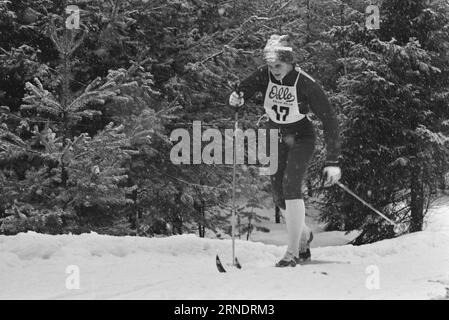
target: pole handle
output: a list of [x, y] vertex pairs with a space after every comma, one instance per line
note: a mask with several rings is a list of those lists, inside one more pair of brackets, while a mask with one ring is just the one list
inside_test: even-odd
[[[238, 81], [234, 83], [233, 86], [232, 85], [234, 91], [240, 96], [239, 89], [240, 81]], [[234, 109], [235, 113], [238, 113], [239, 109], [242, 108], [243, 104], [242, 106], [235, 106], [229, 105]], [[235, 118], [236, 120], [237, 122], [237, 114]]]

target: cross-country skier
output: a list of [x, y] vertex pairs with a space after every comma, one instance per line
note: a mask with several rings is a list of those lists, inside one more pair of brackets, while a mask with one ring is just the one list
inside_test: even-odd
[[238, 88], [229, 96], [229, 104], [237, 108], [244, 104], [244, 99], [249, 99], [257, 92], [261, 92], [264, 96], [264, 109], [269, 118], [266, 129], [279, 129], [278, 160], [278, 169], [276, 173], [270, 176], [274, 201], [277, 206], [282, 209], [286, 222], [288, 237], [288, 245], [286, 253], [281, 260], [276, 263], [276, 267], [294, 266], [298, 263], [307, 261], [311, 259], [310, 245], [313, 235], [309, 228], [305, 225], [305, 206], [301, 190], [309, 162], [313, 155], [315, 148], [315, 134], [313, 125], [306, 115], [310, 110], [322, 121], [327, 152], [323, 174], [326, 178], [325, 185], [329, 186], [340, 180], [341, 172], [338, 162], [338, 158], [340, 151], [340, 143], [337, 118], [322, 88], [317, 84], [313, 78], [299, 68], [294, 61], [293, 53], [288, 41], [288, 36], [272, 35], [264, 48], [264, 57], [266, 65], [261, 67], [246, 79], [242, 81]]

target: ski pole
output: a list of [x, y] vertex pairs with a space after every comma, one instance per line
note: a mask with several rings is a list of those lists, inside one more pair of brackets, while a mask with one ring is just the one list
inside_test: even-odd
[[235, 220], [236, 206], [235, 201], [236, 169], [236, 149], [237, 151], [236, 142], [236, 137], [238, 126], [238, 111], [236, 108], [235, 113], [235, 122], [233, 140], [234, 145], [233, 149], [233, 174], [232, 205], [233, 209], [232, 210], [232, 262], [234, 266], [235, 264]]
[[[232, 262], [233, 266], [235, 266], [240, 269], [241, 266], [236, 257], [235, 252], [235, 237], [236, 203], [235, 195], [236, 189], [236, 159], [237, 145], [237, 141], [236, 137], [238, 128], [238, 107], [235, 107], [234, 121], [233, 148], [233, 179], [232, 202], [232, 232]], [[236, 92], [238, 91], [238, 87], [239, 83], [236, 83], [234, 87]]]
[[[236, 201], [235, 197], [236, 189], [236, 153], [237, 149], [236, 142], [236, 136], [238, 128], [238, 107], [234, 107], [235, 113], [234, 118], [235, 124], [234, 122], [233, 143], [233, 167], [232, 190], [232, 227], [231, 231], [232, 245], [232, 265], [240, 269], [242, 268], [235, 254], [235, 227], [236, 205]], [[217, 253], [216, 260], [216, 265], [219, 272], [226, 272]], [[235, 91], [238, 92], [238, 82], [234, 86]]]
[[336, 184], [345, 191], [349, 193], [363, 204], [369, 208], [380, 216], [394, 226], [396, 232], [397, 229], [399, 232], [399, 225], [398, 225], [379, 211], [377, 210], [368, 203], [362, 199], [353, 192], [343, 184], [341, 182], [337, 181]]

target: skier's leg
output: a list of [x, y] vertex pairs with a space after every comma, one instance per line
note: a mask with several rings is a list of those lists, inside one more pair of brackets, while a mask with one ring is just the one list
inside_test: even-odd
[[300, 237], [304, 223], [305, 215], [305, 207], [303, 199], [290, 199], [285, 201], [286, 205], [285, 215], [288, 237], [288, 245], [286, 254], [284, 256], [283, 260], [288, 260], [293, 259], [298, 257], [299, 247], [299, 243]]
[[[277, 166], [277, 170], [274, 174], [270, 176], [271, 185], [273, 200], [276, 206], [285, 211], [285, 200], [283, 192], [283, 181], [284, 173], [286, 168], [288, 155], [288, 147], [285, 143], [281, 142], [278, 145], [278, 151], [277, 160], [278, 164]], [[267, 140], [267, 148], [268, 152], [272, 152], [269, 149], [270, 142]]]
[[304, 223], [303, 228], [303, 230], [300, 237], [299, 250], [298, 257], [296, 261], [298, 263], [303, 263], [311, 260], [311, 256], [310, 245], [313, 239], [313, 234], [309, 227]]
[[303, 228], [300, 236], [299, 247], [299, 251], [302, 252], [306, 251], [307, 247], [308, 249], [310, 239], [311, 237], [311, 231], [309, 227], [307, 225], [305, 221], [304, 220]]
[[285, 213], [288, 236], [288, 247], [285, 259], [294, 256], [292, 257], [298, 258], [300, 246], [300, 239], [304, 228], [305, 220], [305, 206], [302, 194], [302, 182], [305, 177], [309, 162], [312, 158], [315, 147], [315, 140], [313, 136], [309, 138], [297, 138], [289, 151], [283, 186], [284, 188], [284, 194], [286, 201], [286, 209]]

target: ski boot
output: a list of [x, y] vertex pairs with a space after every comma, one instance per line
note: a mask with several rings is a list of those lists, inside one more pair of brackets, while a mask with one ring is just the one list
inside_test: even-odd
[[312, 231], [310, 231], [310, 235], [306, 245], [306, 249], [304, 252], [304, 248], [300, 248], [299, 254], [298, 257], [295, 257], [295, 262], [298, 264], [302, 264], [311, 261], [311, 257], [310, 244], [311, 243], [313, 239], [313, 235]]
[[282, 259], [276, 263], [275, 267], [295, 267], [296, 265], [296, 257], [293, 257], [291, 254], [287, 253], [286, 253]]
[[283, 259], [277, 262], [275, 266], [278, 267], [295, 267], [296, 265], [296, 258], [292, 258], [291, 260], [283, 260]]

